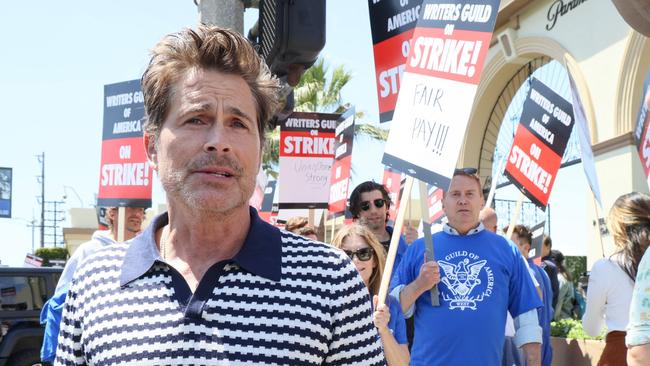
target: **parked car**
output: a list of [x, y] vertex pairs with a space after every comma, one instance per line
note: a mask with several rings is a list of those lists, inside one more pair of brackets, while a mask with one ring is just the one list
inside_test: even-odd
[[40, 324], [39, 319], [41, 310], [46, 301], [54, 294], [55, 287], [62, 272], [62, 268], [27, 268], [5, 267], [0, 269], [0, 366], [15, 366], [40, 365], [40, 350], [43, 339], [44, 329]]

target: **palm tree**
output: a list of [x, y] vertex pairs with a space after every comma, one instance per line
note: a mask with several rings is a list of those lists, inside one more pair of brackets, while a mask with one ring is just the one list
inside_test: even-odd
[[[338, 66], [333, 70], [328, 80], [328, 74], [329, 68], [325, 63], [324, 59], [319, 58], [314, 65], [307, 70], [294, 90], [294, 110], [302, 112], [341, 113], [352, 106], [348, 103], [342, 103], [341, 92], [344, 86], [351, 80], [352, 76], [342, 65]], [[277, 168], [279, 157], [280, 128], [278, 127], [266, 133], [266, 146], [263, 157], [263, 169], [270, 175], [277, 178]], [[374, 140], [386, 141], [389, 131], [370, 124], [357, 124], [355, 126], [355, 136], [364, 136]], [[360, 111], [355, 113], [356, 119], [364, 118], [364, 113]]]

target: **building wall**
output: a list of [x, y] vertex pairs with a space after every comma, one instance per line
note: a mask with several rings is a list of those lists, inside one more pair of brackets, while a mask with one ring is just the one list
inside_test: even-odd
[[[478, 166], [483, 138], [489, 117], [501, 90], [521, 67], [531, 60], [540, 56], [548, 56], [562, 63], [576, 81], [589, 123], [602, 196], [603, 209], [596, 208], [590, 190], [575, 193], [588, 195], [587, 203], [582, 210], [584, 216], [576, 219], [576, 225], [583, 225], [588, 232], [588, 266], [604, 254], [610, 254], [614, 250], [609, 236], [599, 236], [598, 226], [594, 224], [597, 217], [605, 217], [614, 200], [620, 195], [634, 190], [647, 192], [648, 190], [630, 132], [634, 124], [639, 109], [643, 84], [650, 62], [650, 42], [643, 36], [631, 29], [620, 16], [611, 1], [601, 0], [586, 0], [559, 18], [551, 30], [546, 30], [549, 23], [549, 9], [559, 2], [554, 0], [514, 1], [502, 2], [493, 44], [488, 54], [480, 85], [478, 89], [463, 148], [458, 166]], [[507, 32], [518, 57], [507, 60], [497, 40], [502, 32]], [[482, 169], [480, 173], [484, 179], [490, 175], [492, 169]]]

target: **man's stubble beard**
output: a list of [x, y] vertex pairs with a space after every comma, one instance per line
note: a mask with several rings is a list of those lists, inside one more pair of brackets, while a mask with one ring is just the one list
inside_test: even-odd
[[[224, 210], [223, 202], [217, 202], [213, 199], [207, 199], [201, 195], [199, 190], [194, 190], [191, 185], [187, 181], [191, 176], [191, 171], [211, 164], [216, 165], [226, 166], [232, 169], [237, 175], [236, 181], [241, 184], [243, 170], [238, 164], [229, 158], [219, 158], [207, 155], [204, 155], [192, 161], [185, 169], [169, 171], [165, 175], [159, 174], [161, 183], [167, 195], [176, 199], [176, 201], [182, 204], [191, 210], [202, 212], [211, 216], [218, 215], [216, 216], [227, 215], [240, 207], [246, 205], [252, 195], [255, 183], [251, 184], [249, 189], [247, 189], [247, 185], [237, 184], [240, 189], [235, 191], [241, 195], [232, 207]], [[244, 198], [249, 190], [248, 198]]]

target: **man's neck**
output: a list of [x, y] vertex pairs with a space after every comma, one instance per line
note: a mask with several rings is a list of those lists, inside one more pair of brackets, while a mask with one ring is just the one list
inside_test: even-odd
[[473, 229], [477, 228], [480, 224], [480, 222], [477, 222], [473, 224], [454, 224], [448, 223], [449, 226], [458, 232], [458, 234], [462, 236], [466, 235]]
[[179, 271], [185, 278], [190, 288], [194, 289], [207, 270], [214, 264], [220, 261], [230, 259], [236, 255], [243, 245], [250, 227], [250, 214], [247, 206], [237, 208], [226, 214], [212, 214], [195, 210], [169, 202], [169, 223], [165, 229], [158, 230], [157, 236], [158, 242], [161, 246], [161, 254], [167, 262]]
[[371, 230], [375, 236], [380, 242], [384, 242], [388, 240], [390, 240], [390, 235], [387, 231], [385, 227], [381, 227], [374, 230], [372, 228]]

